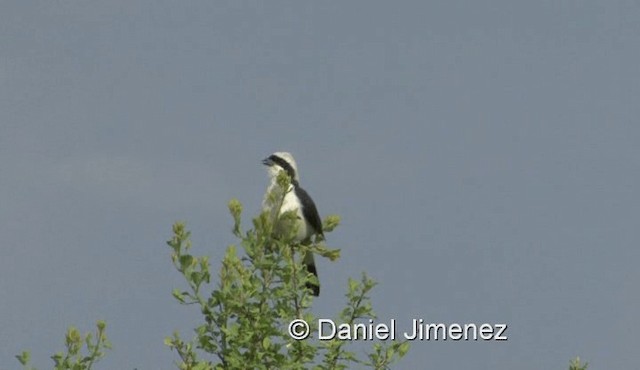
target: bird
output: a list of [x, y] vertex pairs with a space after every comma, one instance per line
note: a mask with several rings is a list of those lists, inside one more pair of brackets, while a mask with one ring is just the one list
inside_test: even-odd
[[[270, 181], [263, 202], [263, 210], [269, 212], [275, 217], [277, 210], [279, 215], [289, 211], [296, 211], [297, 232], [293, 241], [306, 245], [310, 244], [311, 239], [314, 235], [324, 239], [322, 222], [315, 204], [313, 200], [309, 195], [300, 185], [300, 181], [296, 163], [292, 155], [287, 152], [275, 152], [261, 162], [266, 166]], [[273, 209], [273, 202], [269, 200], [269, 195], [279, 190], [277, 179], [278, 175], [282, 170], [290, 177], [290, 184], [288, 188], [281, 204], [279, 210]], [[313, 252], [307, 251], [303, 258], [303, 263], [308, 271], [315, 276], [317, 281], [318, 275], [315, 263]], [[320, 288], [319, 283], [314, 283], [308, 282], [307, 287], [311, 292], [313, 296], [319, 296]], [[283, 194], [276, 194], [276, 196]]]

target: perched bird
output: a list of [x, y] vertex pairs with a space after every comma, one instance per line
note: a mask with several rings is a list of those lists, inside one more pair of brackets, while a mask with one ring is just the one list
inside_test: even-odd
[[[321, 219], [318, 213], [315, 203], [305, 190], [300, 185], [296, 162], [291, 154], [286, 152], [275, 152], [261, 162], [268, 167], [268, 172], [270, 179], [270, 184], [265, 195], [263, 203], [263, 210], [272, 212], [276, 212], [269, 200], [269, 194], [278, 190], [277, 178], [279, 173], [283, 170], [290, 178], [290, 186], [287, 190], [279, 210], [279, 214], [289, 211], [295, 211], [297, 215], [297, 233], [295, 237], [296, 242], [307, 245], [311, 242], [311, 238], [315, 235], [324, 238]], [[309, 272], [317, 278], [318, 274], [315, 264], [313, 253], [307, 252], [303, 258], [303, 262]], [[306, 285], [311, 291], [314, 296], [319, 296], [320, 284], [310, 283]]]

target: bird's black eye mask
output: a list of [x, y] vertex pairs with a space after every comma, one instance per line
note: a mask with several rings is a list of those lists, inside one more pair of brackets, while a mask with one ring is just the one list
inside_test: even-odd
[[280, 157], [275, 155], [272, 155], [263, 160], [263, 164], [268, 166], [277, 165], [284, 169], [289, 176], [292, 182], [296, 181], [295, 180], [295, 171], [293, 167], [287, 161]]

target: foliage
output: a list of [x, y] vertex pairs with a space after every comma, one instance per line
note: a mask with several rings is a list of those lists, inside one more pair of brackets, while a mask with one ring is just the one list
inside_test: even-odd
[[580, 358], [578, 357], [574, 358], [576, 359], [571, 360], [569, 370], [586, 370], [588, 366], [588, 363], [581, 364]]
[[[50, 357], [54, 360], [54, 370], [90, 370], [95, 363], [105, 356], [105, 349], [110, 349], [111, 345], [106, 336], [105, 331], [106, 325], [104, 321], [97, 321], [96, 328], [95, 339], [93, 333], [88, 333], [84, 336], [74, 327], [70, 327], [67, 331], [65, 338], [65, 343], [66, 351], [57, 353]], [[25, 351], [15, 357], [23, 366], [23, 370], [36, 370], [30, 364], [30, 353]], [[86, 354], [81, 353], [86, 345]]]
[[[296, 232], [293, 211], [279, 216], [276, 212], [264, 212], [253, 220], [253, 228], [243, 233], [241, 222], [242, 205], [236, 200], [230, 200], [229, 209], [234, 221], [233, 232], [240, 240], [239, 247], [232, 245], [228, 247], [222, 260], [216, 286], [210, 291], [205, 291], [211, 280], [210, 264], [207, 256], [197, 257], [189, 254], [191, 245], [190, 234], [183, 223], [176, 223], [173, 228], [173, 237], [167, 242], [172, 249], [172, 260], [175, 267], [184, 277], [188, 286], [187, 291], [174, 290], [173, 295], [181, 304], [198, 306], [204, 322], [196, 328], [194, 339], [185, 342], [177, 332], [165, 340], [166, 345], [175, 350], [180, 358], [176, 365], [181, 369], [304, 369], [311, 367], [322, 370], [347, 368], [351, 363], [378, 369], [386, 369], [408, 351], [408, 342], [376, 343], [368, 356], [361, 358], [347, 348], [350, 343], [336, 339], [320, 341], [316, 339], [295, 340], [288, 333], [288, 324], [295, 319], [302, 319], [310, 326], [310, 334], [317, 331], [317, 321], [310, 309], [314, 297], [304, 286], [315, 277], [305, 270], [300, 257], [308, 250], [331, 260], [339, 259], [339, 249], [329, 249], [317, 240], [311, 245], [302, 245], [293, 241]], [[335, 321], [350, 324], [376, 318], [368, 295], [376, 283], [364, 274], [360, 280], [350, 280], [346, 294], [347, 302]], [[285, 193], [282, 189], [290, 189], [288, 177], [282, 175], [278, 180], [280, 188], [269, 195], [267, 201], [272, 209], [279, 209]], [[339, 224], [338, 216], [331, 216], [323, 221], [325, 234], [331, 231]]]

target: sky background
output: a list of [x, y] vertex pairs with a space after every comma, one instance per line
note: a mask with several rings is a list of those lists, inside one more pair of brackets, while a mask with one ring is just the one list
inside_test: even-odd
[[0, 13], [0, 369], [18, 369], [14, 354], [30, 348], [36, 367], [51, 368], [50, 354], [63, 349], [64, 330], [71, 324], [87, 333], [98, 319], [106, 319], [113, 348], [97, 369], [171, 369], [177, 357], [162, 341], [176, 329], [188, 338], [199, 321], [197, 309], [176, 304], [170, 290], [186, 286], [172, 266], [167, 241], [173, 221], [184, 220], [193, 234], [194, 254], [209, 254], [215, 271], [227, 245], [234, 242], [226, 203], [235, 196], [245, 205], [245, 225], [258, 212], [268, 180], [260, 160], [276, 150], [291, 151], [297, 160], [302, 184], [314, 198], [322, 216], [340, 214], [343, 224], [328, 236], [328, 246], [342, 248], [343, 257], [336, 263], [318, 259], [322, 293], [312, 309], [318, 317], [333, 317], [343, 305], [347, 279], [366, 271], [380, 283], [371, 297], [382, 322], [394, 318], [402, 325], [417, 317], [429, 322], [508, 323], [508, 342], [416, 342], [397, 369], [567, 369], [569, 360], [579, 354], [594, 369], [630, 369], [638, 366], [640, 179], [640, 6], [634, 1], [363, 1], [305, 2], [116, 0], [99, 2], [1, 0]]

